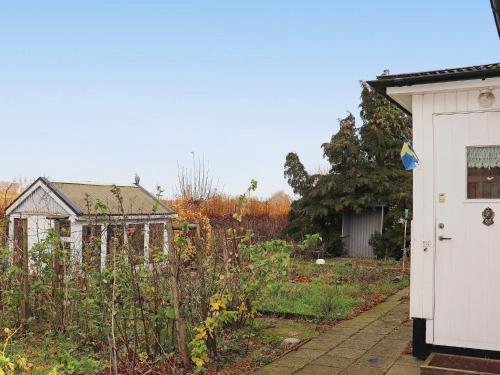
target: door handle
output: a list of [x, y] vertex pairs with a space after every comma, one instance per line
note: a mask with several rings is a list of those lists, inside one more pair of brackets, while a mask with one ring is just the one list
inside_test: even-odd
[[440, 241], [449, 240], [453, 239], [450, 237], [439, 236], [438, 239]]

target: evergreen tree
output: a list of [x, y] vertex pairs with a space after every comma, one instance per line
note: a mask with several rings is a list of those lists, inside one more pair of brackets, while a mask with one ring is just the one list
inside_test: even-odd
[[331, 141], [322, 145], [324, 157], [328, 160], [331, 165], [330, 173], [337, 174], [348, 173], [359, 166], [362, 155], [360, 142], [355, 124], [355, 117], [350, 113], [343, 119], [339, 120], [339, 130], [336, 134], [332, 136]]
[[311, 178], [306, 170], [304, 166], [300, 161], [299, 156], [295, 153], [292, 152], [287, 155], [285, 165], [285, 170], [284, 175], [287, 179], [289, 184], [292, 188], [294, 193], [302, 196], [306, 193], [309, 188], [311, 184]]
[[289, 153], [285, 165], [285, 175], [294, 191], [300, 198], [293, 203], [289, 219], [288, 233], [299, 239], [306, 233], [318, 232], [322, 235], [329, 253], [339, 256], [342, 252], [341, 235], [342, 213], [347, 211], [356, 212], [382, 205], [387, 209], [383, 233], [375, 235], [371, 242], [377, 255], [399, 257], [402, 238], [402, 227], [398, 220], [403, 214], [405, 208], [410, 208], [411, 198], [412, 175], [403, 169], [400, 159], [400, 152], [403, 137], [411, 138], [411, 123], [409, 118], [386, 99], [376, 93], [367, 85], [362, 83], [360, 114], [362, 126], [356, 129], [355, 118], [351, 113], [339, 121], [339, 130], [328, 143], [322, 144], [323, 154], [330, 164], [329, 174], [323, 175], [309, 175], [296, 153]]

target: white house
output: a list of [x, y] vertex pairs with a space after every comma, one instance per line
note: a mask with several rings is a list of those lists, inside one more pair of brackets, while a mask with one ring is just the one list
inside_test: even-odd
[[[106, 258], [111, 241], [122, 243], [127, 239], [133, 249], [148, 260], [152, 248], [167, 251], [168, 243], [168, 231], [166, 226], [175, 215], [173, 211], [140, 186], [139, 183], [124, 186], [61, 182], [56, 182], [40, 177], [15, 199], [6, 210], [9, 221], [9, 243], [13, 263], [27, 261], [23, 254], [45, 238], [50, 228], [54, 228], [78, 262], [91, 263], [101, 268], [105, 266]], [[96, 236], [101, 238], [100, 254], [91, 253], [86, 246]], [[117, 191], [121, 197], [121, 204], [117, 196]]]
[[414, 353], [442, 348], [464, 348], [485, 351], [500, 351], [500, 299], [497, 294], [500, 283], [500, 63], [486, 65], [395, 75], [384, 75], [368, 83], [413, 117], [413, 145], [420, 162], [413, 172], [413, 219], [412, 224], [410, 313], [414, 323]]

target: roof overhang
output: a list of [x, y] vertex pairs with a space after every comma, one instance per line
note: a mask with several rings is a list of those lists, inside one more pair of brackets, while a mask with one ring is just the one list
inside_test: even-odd
[[366, 81], [373, 89], [385, 97], [405, 112], [411, 115], [412, 111], [412, 95], [439, 91], [462, 90], [486, 87], [498, 84], [500, 75], [500, 64], [494, 64], [452, 69], [404, 74], [382, 76], [378, 76], [376, 80]]

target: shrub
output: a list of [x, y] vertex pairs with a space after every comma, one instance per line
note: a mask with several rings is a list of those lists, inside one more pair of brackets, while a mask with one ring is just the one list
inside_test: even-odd
[[403, 232], [402, 228], [393, 228], [389, 227], [384, 230], [384, 233], [376, 232], [373, 234], [369, 241], [369, 245], [373, 248], [374, 253], [377, 258], [381, 258], [385, 259], [392, 258], [398, 260], [402, 257], [402, 244]]

